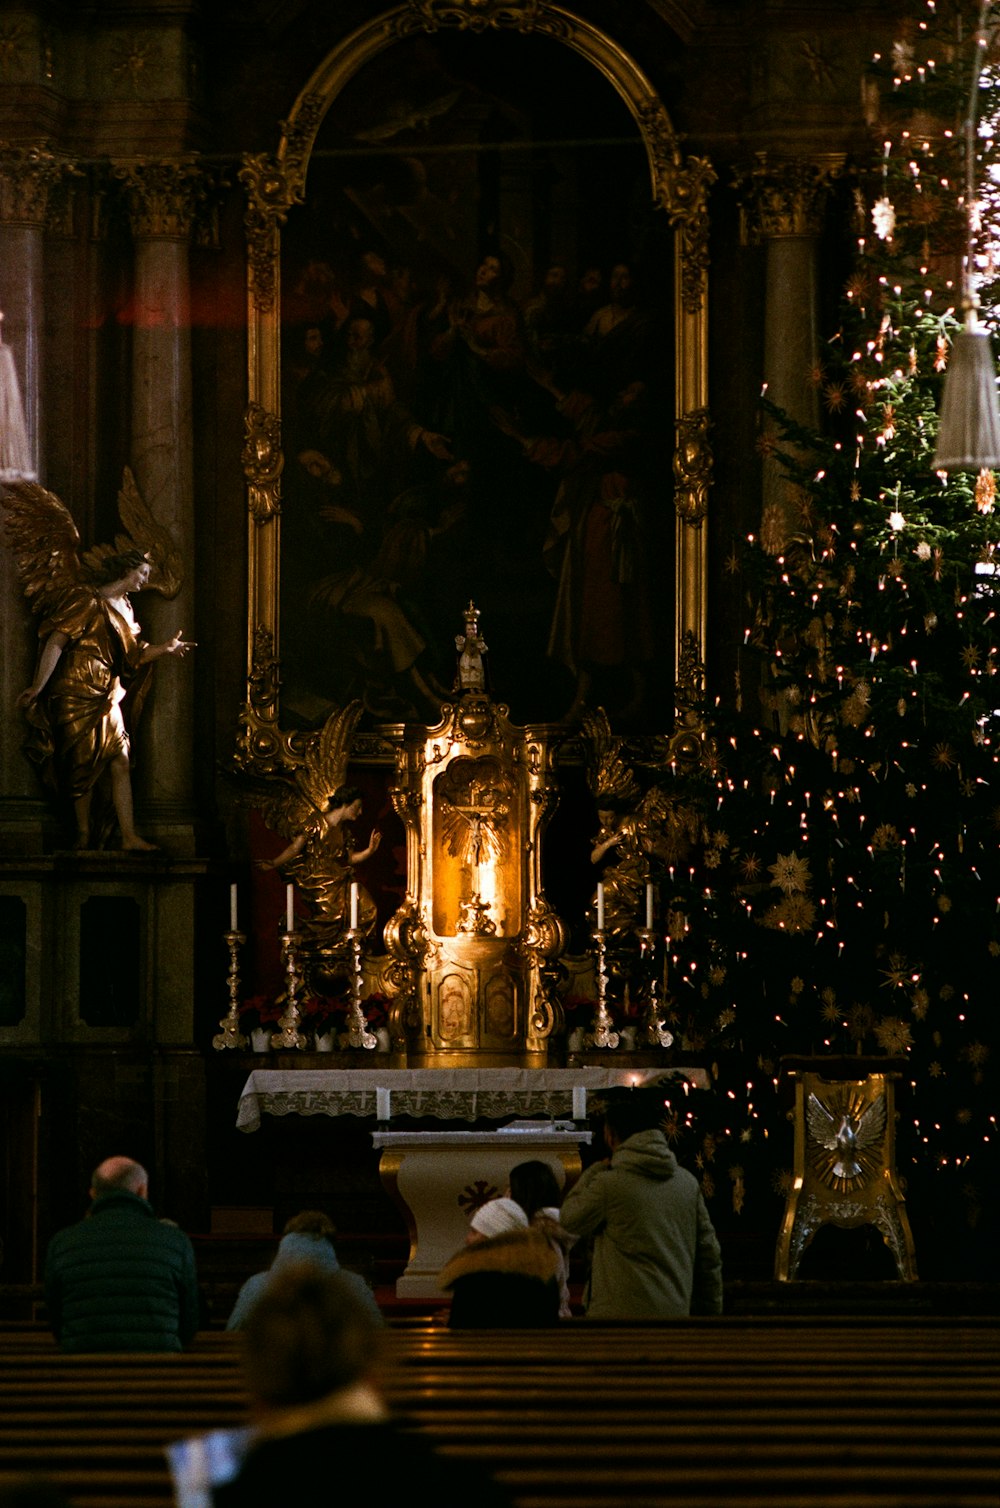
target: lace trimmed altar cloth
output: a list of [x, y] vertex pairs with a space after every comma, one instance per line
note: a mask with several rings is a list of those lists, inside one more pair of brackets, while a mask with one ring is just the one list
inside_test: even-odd
[[391, 1115], [470, 1121], [481, 1118], [544, 1116], [563, 1118], [572, 1116], [572, 1088], [584, 1088], [590, 1093], [613, 1087], [639, 1086], [682, 1079], [699, 1088], [709, 1088], [706, 1069], [698, 1067], [647, 1068], [608, 1068], [584, 1066], [568, 1069], [388, 1069], [255, 1070], [250, 1073], [239, 1099], [236, 1127], [247, 1133], [259, 1128], [261, 1115], [311, 1115], [375, 1117], [377, 1088], [391, 1091]]

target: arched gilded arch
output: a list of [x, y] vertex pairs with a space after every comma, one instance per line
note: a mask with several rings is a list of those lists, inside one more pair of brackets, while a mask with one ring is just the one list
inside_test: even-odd
[[280, 437], [280, 238], [290, 208], [304, 202], [307, 171], [316, 135], [332, 105], [351, 78], [386, 49], [403, 40], [448, 29], [483, 35], [505, 31], [551, 38], [578, 52], [608, 80], [631, 112], [647, 152], [653, 201], [667, 216], [675, 232], [675, 393], [677, 437], [672, 483], [676, 503], [675, 668], [679, 680], [704, 662], [706, 618], [706, 546], [704, 525], [711, 472], [707, 407], [707, 192], [716, 175], [707, 158], [685, 157], [665, 108], [641, 68], [619, 45], [592, 23], [547, 0], [409, 0], [366, 22], [328, 53], [304, 86], [282, 128], [276, 153], [247, 156], [239, 176], [248, 195], [245, 219], [248, 250], [248, 399], [243, 460], [248, 489], [249, 533], [248, 697], [243, 727], [243, 758], [262, 770], [270, 766], [284, 740], [278, 728], [278, 584], [282, 455]]

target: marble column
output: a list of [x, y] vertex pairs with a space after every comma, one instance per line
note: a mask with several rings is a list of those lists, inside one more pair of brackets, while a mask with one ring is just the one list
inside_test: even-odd
[[[817, 316], [818, 251], [828, 188], [842, 158], [772, 160], [761, 154], [753, 171], [745, 181], [744, 209], [752, 235], [766, 242], [766, 279], [764, 373], [768, 399], [801, 425], [817, 429], [819, 422], [820, 365]], [[761, 541], [773, 554], [779, 554], [792, 536], [804, 528], [797, 502], [778, 463], [764, 451]]]
[[[135, 244], [131, 464], [140, 492], [157, 525], [168, 532], [184, 566], [178, 593], [169, 601], [149, 591], [137, 601], [145, 638], [159, 643], [180, 630], [195, 640], [195, 524], [191, 395], [189, 239], [202, 181], [198, 168], [190, 161], [116, 163], [115, 170], [124, 185]], [[193, 782], [195, 652], [187, 658], [165, 657], [155, 665], [153, 686], [134, 743], [138, 826], [143, 834], [178, 856], [196, 852]]]
[[[42, 389], [44, 228], [51, 185], [61, 176], [66, 166], [42, 145], [16, 145], [0, 142], [0, 311], [3, 315], [0, 337], [11, 350], [27, 434], [28, 471], [42, 476]], [[15, 706], [18, 695], [32, 682], [37, 648], [37, 626], [25, 600], [11, 552], [0, 550], [0, 760], [0, 849], [11, 853], [40, 849], [48, 816], [35, 773], [22, 752], [24, 721]]]

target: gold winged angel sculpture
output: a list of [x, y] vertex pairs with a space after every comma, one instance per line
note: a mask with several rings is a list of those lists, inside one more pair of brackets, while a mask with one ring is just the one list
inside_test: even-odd
[[641, 918], [646, 884], [684, 859], [700, 835], [701, 825], [697, 813], [664, 788], [663, 779], [669, 766], [651, 750], [646, 759], [641, 782], [637, 770], [638, 759], [624, 738], [613, 735], [605, 709], [599, 708], [584, 715], [581, 728], [589, 787], [597, 808], [600, 828], [593, 841], [591, 863], [600, 867], [605, 896], [605, 932], [611, 937], [621, 939], [633, 934]]
[[17, 699], [28, 725], [24, 748], [50, 792], [73, 807], [77, 849], [104, 845], [114, 825], [104, 817], [106, 792], [120, 831], [122, 848], [133, 852], [153, 849], [135, 829], [131, 777], [130, 740], [147, 688], [150, 663], [163, 656], [182, 656], [194, 645], [178, 631], [169, 641], [147, 643], [132, 612], [129, 594], [149, 588], [172, 600], [181, 586], [181, 561], [169, 535], [151, 516], [127, 467], [117, 502], [124, 531], [110, 543], [82, 551], [80, 537], [69, 511], [53, 493], [28, 480], [7, 481], [0, 490], [6, 540], [12, 549], [25, 595], [38, 619], [39, 651], [32, 684]]
[[[350, 922], [350, 888], [353, 881], [353, 866], [366, 861], [378, 848], [381, 834], [373, 829], [367, 847], [355, 848], [351, 825], [361, 817], [362, 793], [357, 787], [344, 783], [353, 734], [362, 711], [362, 702], [355, 701], [333, 712], [309, 746], [304, 764], [296, 768], [290, 788], [263, 801], [265, 822], [291, 841], [275, 859], [260, 861], [261, 869], [279, 869], [295, 884], [312, 909], [304, 928], [306, 949], [320, 965], [338, 955]], [[376, 925], [376, 906], [366, 888], [358, 884], [358, 929], [367, 935]]]

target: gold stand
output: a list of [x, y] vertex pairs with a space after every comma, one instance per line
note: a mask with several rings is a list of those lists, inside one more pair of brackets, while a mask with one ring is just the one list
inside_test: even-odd
[[640, 1041], [645, 1045], [668, 1048], [673, 1044], [674, 1036], [667, 1028], [661, 1014], [655, 963], [655, 933], [644, 927], [637, 932], [640, 940], [641, 959], [647, 966], [649, 977], [648, 1003], [643, 1015], [640, 1031]]
[[597, 1005], [593, 1030], [585, 1035], [584, 1042], [587, 1047], [611, 1049], [617, 1048], [619, 1043], [619, 1034], [612, 1030], [613, 1020], [607, 1009], [606, 1000], [608, 978], [606, 968], [606, 938], [604, 930], [599, 929], [592, 934], [596, 955], [596, 967], [595, 971], [597, 994]]
[[302, 934], [294, 931], [285, 933], [282, 939], [282, 957], [286, 975], [285, 1010], [277, 1024], [278, 1029], [271, 1037], [271, 1047], [276, 1049], [285, 1048], [304, 1049], [307, 1045], [307, 1038], [299, 1029], [301, 1017], [296, 998], [302, 983], [302, 977], [298, 968], [298, 949]]
[[894, 1259], [900, 1280], [917, 1281], [913, 1240], [894, 1163], [895, 1106], [893, 1089], [900, 1072], [886, 1059], [786, 1059], [781, 1068], [795, 1086], [794, 1124], [795, 1132], [793, 1181], [776, 1250], [775, 1280], [794, 1280], [804, 1251], [822, 1225], [829, 1224], [849, 1228], [871, 1225], [878, 1229]]
[[229, 931], [223, 935], [229, 951], [228, 985], [230, 1001], [227, 1013], [218, 1023], [223, 1030], [212, 1038], [213, 1048], [217, 1050], [234, 1049], [243, 1049], [248, 1045], [247, 1038], [240, 1030], [238, 1006], [240, 987], [238, 953], [239, 947], [247, 941], [245, 935], [237, 931]]
[[346, 935], [351, 949], [352, 963], [351, 1001], [348, 1011], [346, 1039], [349, 1046], [355, 1048], [374, 1049], [377, 1045], [377, 1036], [367, 1029], [367, 1022], [361, 1006], [362, 962], [362, 932], [358, 929], [350, 929]]

